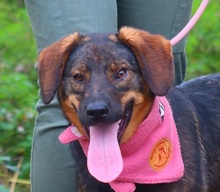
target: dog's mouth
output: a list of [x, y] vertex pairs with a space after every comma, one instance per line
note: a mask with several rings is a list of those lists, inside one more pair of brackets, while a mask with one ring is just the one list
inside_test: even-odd
[[[133, 102], [129, 103], [131, 104], [128, 104], [125, 110], [123, 117], [118, 121], [117, 120], [118, 126], [118, 131], [117, 136], [119, 144], [120, 142], [120, 141], [124, 133], [125, 132], [128, 125], [129, 124], [132, 113], [132, 110]], [[83, 126], [84, 131], [87, 138], [90, 138], [90, 127], [86, 126]], [[104, 124], [100, 125], [98, 126], [102, 126], [103, 125], [103, 129], [105, 129], [106, 125]]]
[[133, 104], [130, 104], [126, 109], [123, 117], [119, 122], [118, 137], [118, 139], [119, 143], [121, 139], [130, 121], [131, 116], [132, 112], [132, 108], [131, 105]]
[[123, 161], [120, 148], [119, 143], [129, 123], [132, 113], [132, 103], [126, 107], [123, 117], [118, 121], [114, 123], [110, 124], [99, 124], [88, 127], [84, 127], [86, 133], [89, 138], [89, 142], [87, 164], [90, 174], [94, 176], [98, 180], [105, 183], [108, 183], [115, 180], [119, 176], [123, 169]]

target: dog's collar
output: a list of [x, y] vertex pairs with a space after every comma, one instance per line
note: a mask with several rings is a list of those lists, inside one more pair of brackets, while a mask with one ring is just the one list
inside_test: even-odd
[[[179, 180], [183, 175], [184, 167], [181, 154], [179, 141], [175, 123], [173, 117], [171, 108], [166, 98], [164, 97], [156, 97], [151, 111], [145, 120], [140, 124], [138, 129], [132, 138], [128, 141], [120, 145], [121, 152], [123, 159], [123, 169], [118, 178], [109, 184], [117, 192], [131, 192], [135, 190], [135, 186], [134, 183], [146, 184], [169, 183]], [[74, 126], [70, 126], [61, 134], [59, 138], [62, 143], [68, 143], [78, 139], [87, 157], [89, 142], [85, 137], [80, 134]]]

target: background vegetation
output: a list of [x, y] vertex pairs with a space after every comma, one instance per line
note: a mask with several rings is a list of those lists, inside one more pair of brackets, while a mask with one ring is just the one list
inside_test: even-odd
[[[213, 73], [220, 72], [220, 8], [219, 10], [220, 5], [220, 1], [216, 0], [210, 0], [207, 8], [198, 22], [190, 33], [189, 35], [187, 47], [188, 65], [187, 75], [187, 79], [197, 76]], [[193, 11], [197, 9], [202, 0], [194, 0], [194, 4]]]
[[[0, 192], [12, 191], [21, 192], [30, 191], [29, 184], [30, 153], [33, 127], [36, 114], [35, 109], [35, 104], [37, 100], [37, 74], [34, 68], [35, 63], [37, 58], [36, 53], [35, 44], [26, 10], [22, 0], [0, 0], [0, 24], [1, 28], [0, 33]], [[220, 71], [220, 1], [216, 0], [211, 0], [207, 9], [198, 23], [190, 33], [187, 48], [189, 66], [187, 72], [188, 79], [193, 77]], [[201, 1], [195, 1], [194, 10], [196, 9]]]

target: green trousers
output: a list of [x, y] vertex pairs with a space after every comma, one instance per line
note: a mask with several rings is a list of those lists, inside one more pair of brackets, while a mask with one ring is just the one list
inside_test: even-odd
[[[55, 41], [73, 32], [78, 31], [82, 34], [94, 32], [116, 32], [122, 26], [131, 26], [146, 30], [152, 33], [161, 34], [170, 39], [176, 35], [185, 25], [189, 20], [191, 13], [192, 0], [167, 0], [165, 1], [157, 0], [78, 0], [25, 0], [37, 46], [38, 53], [43, 49]], [[76, 170], [74, 158], [71, 155], [68, 145], [62, 145], [58, 140], [58, 135], [68, 126], [68, 122], [64, 117], [56, 97], [49, 105], [44, 105], [40, 97], [37, 106], [38, 115], [36, 119], [32, 149], [31, 166], [31, 184], [33, 192], [71, 192], [76, 191], [75, 170]], [[184, 79], [186, 67], [185, 47], [186, 43], [186, 38], [185, 38], [173, 48], [173, 52], [175, 61], [175, 71], [176, 73], [175, 84], [179, 84]]]

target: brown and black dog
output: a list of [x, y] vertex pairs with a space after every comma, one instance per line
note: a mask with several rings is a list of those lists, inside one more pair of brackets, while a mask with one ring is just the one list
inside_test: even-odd
[[[89, 126], [114, 124], [120, 120], [119, 128], [117, 138], [120, 144], [128, 142], [136, 132], [140, 124], [149, 114], [156, 96], [165, 96], [169, 102], [171, 106], [179, 137], [181, 152], [185, 168], [183, 177], [177, 181], [168, 183], [152, 184], [141, 184], [135, 183], [136, 191], [152, 191], [156, 192], [163, 191], [175, 192], [179, 191], [202, 192], [215, 192], [220, 191], [220, 74], [215, 74], [194, 79], [184, 83], [176, 87], [172, 87], [174, 76], [174, 69], [172, 53], [172, 49], [169, 41], [159, 35], [152, 35], [144, 31], [128, 27], [124, 27], [116, 34], [93, 34], [84, 36], [77, 33], [72, 34], [56, 42], [52, 45], [42, 51], [39, 58], [39, 77], [44, 103], [47, 104], [51, 102], [58, 90], [59, 98], [64, 113], [69, 121], [77, 127], [80, 133], [89, 139]], [[87, 169], [86, 162], [87, 161], [79, 142], [73, 142], [72, 147], [73, 152], [78, 164], [79, 191], [92, 191], [96, 192], [101, 191], [105, 192], [113, 191], [109, 185], [98, 181], [91, 176]]]

